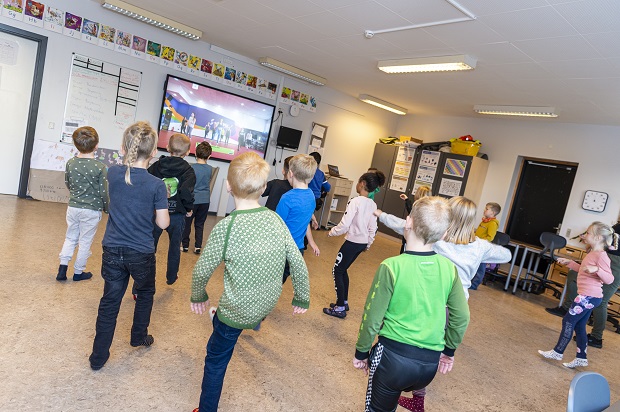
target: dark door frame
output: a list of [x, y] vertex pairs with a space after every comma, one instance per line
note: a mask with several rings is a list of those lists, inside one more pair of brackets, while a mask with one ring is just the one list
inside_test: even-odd
[[33, 41], [38, 43], [36, 60], [33, 79], [27, 123], [25, 140], [18, 191], [18, 197], [25, 198], [27, 193], [31, 158], [32, 154], [36, 127], [43, 76], [48, 38], [43, 36], [3, 24], [0, 24], [0, 32], [9, 34], [29, 40]]

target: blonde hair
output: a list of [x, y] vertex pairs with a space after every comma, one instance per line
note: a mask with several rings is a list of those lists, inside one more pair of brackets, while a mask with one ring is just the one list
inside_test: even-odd
[[97, 146], [99, 142], [99, 137], [97, 131], [93, 127], [87, 126], [77, 128], [73, 133], [72, 138], [75, 146], [79, 152], [84, 154], [88, 154], [93, 152]]
[[156, 147], [157, 141], [157, 134], [148, 122], [143, 121], [139, 121], [128, 127], [123, 134], [122, 148], [125, 154], [123, 158], [123, 164], [127, 166], [125, 177], [126, 184], [131, 185], [130, 174], [130, 169], [136, 161], [150, 159], [152, 154]]
[[451, 221], [444, 240], [455, 244], [468, 244], [475, 241], [476, 208], [477, 208], [476, 204], [471, 200], [461, 196], [457, 196], [448, 200], [448, 203], [451, 209]]
[[316, 172], [317, 168], [317, 163], [315, 159], [311, 156], [306, 154], [298, 154], [290, 159], [289, 164], [289, 169], [292, 173], [296, 180], [307, 183], [313, 178]]
[[498, 203], [492, 202], [486, 204], [486, 207], [489, 207], [493, 212], [496, 217], [501, 211], [501, 207]]
[[436, 196], [428, 196], [418, 200], [413, 204], [410, 216], [413, 225], [412, 229], [418, 239], [423, 240], [425, 244], [432, 244], [442, 239], [451, 221], [451, 212], [450, 207], [444, 198]]
[[601, 237], [601, 241], [605, 246], [605, 248], [613, 250], [617, 250], [618, 246], [618, 234], [615, 233], [612, 227], [599, 221], [594, 221], [588, 229], [591, 229], [593, 235]]
[[431, 189], [429, 186], [423, 185], [425, 186], [420, 186], [416, 191], [414, 195], [414, 201], [416, 201], [424, 197], [428, 196], [432, 196]]
[[190, 148], [190, 139], [186, 135], [178, 133], [174, 133], [170, 138], [168, 144], [168, 148], [172, 156], [183, 156], [187, 153]]
[[227, 181], [234, 197], [244, 199], [258, 199], [264, 191], [270, 170], [269, 165], [259, 156], [253, 152], [245, 152], [231, 161], [228, 171]]

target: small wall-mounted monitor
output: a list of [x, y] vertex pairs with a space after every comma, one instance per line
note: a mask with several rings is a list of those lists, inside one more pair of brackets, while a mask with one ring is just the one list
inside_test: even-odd
[[276, 145], [277, 146], [294, 150], [298, 150], [302, 134], [302, 131], [282, 126], [281, 125], [278, 135]]

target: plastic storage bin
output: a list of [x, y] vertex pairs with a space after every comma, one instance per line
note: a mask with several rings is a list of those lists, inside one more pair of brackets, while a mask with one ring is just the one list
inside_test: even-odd
[[457, 154], [472, 156], [476, 156], [478, 152], [481, 145], [480, 141], [465, 141], [458, 139], [451, 139], [451, 152]]

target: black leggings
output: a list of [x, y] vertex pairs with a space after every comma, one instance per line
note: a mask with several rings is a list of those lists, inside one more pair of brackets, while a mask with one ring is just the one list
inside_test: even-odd
[[424, 388], [433, 380], [438, 367], [440, 352], [420, 348], [380, 337], [378, 343], [373, 347], [369, 360], [369, 376], [365, 407], [365, 412], [391, 412], [396, 410], [401, 392], [406, 392]]
[[348, 300], [349, 282], [348, 269], [360, 254], [362, 252], [366, 249], [367, 244], [354, 243], [346, 240], [339, 250], [333, 269], [333, 273], [337, 298], [336, 305], [339, 306], [344, 306], [346, 301]]

